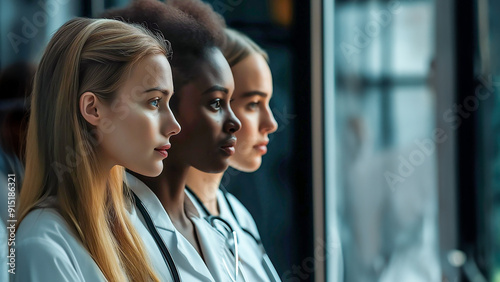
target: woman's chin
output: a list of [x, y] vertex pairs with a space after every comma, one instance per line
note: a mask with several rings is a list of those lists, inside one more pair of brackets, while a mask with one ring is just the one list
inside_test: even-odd
[[257, 171], [260, 167], [261, 165], [262, 159], [260, 156], [258, 157], [249, 158], [244, 161], [235, 161], [234, 159], [230, 161], [230, 166], [235, 169], [243, 172], [250, 173]]
[[229, 166], [229, 163], [227, 159], [228, 158], [221, 160], [214, 163], [208, 164], [201, 164], [193, 165], [193, 167], [197, 169], [206, 173], [221, 173], [225, 171], [226, 171]]
[[153, 166], [145, 168], [144, 166], [140, 168], [135, 170], [131, 169], [130, 170], [147, 177], [156, 177], [160, 175], [163, 169], [163, 164], [161, 161]]

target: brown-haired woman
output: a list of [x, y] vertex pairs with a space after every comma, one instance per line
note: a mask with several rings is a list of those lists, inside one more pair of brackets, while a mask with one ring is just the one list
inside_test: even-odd
[[170, 52], [163, 39], [139, 27], [135, 27], [118, 21], [77, 18], [66, 23], [55, 33], [44, 52], [35, 77], [27, 139], [26, 172], [20, 197], [19, 224], [16, 234], [16, 281], [158, 281], [139, 236], [128, 216], [123, 185], [123, 166], [148, 176], [156, 176], [162, 171], [166, 150], [170, 147], [169, 138], [179, 132], [180, 128], [169, 108], [168, 102], [173, 92], [171, 70], [167, 57]]

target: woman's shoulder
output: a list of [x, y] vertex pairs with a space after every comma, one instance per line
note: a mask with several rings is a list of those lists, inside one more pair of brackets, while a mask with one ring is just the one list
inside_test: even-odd
[[26, 239], [42, 238], [47, 239], [55, 239], [59, 237], [67, 237], [71, 232], [67, 224], [59, 213], [54, 208], [38, 208], [28, 213], [21, 222], [16, 233], [16, 239], [19, 241]]
[[101, 280], [102, 275], [90, 255], [73, 233], [63, 218], [55, 209], [49, 208], [40, 208], [32, 211], [22, 220], [16, 233], [15, 241], [16, 265], [17, 271], [14, 281], [83, 281], [87, 278], [92, 277]]
[[26, 254], [31, 254], [38, 252], [48, 255], [52, 254], [57, 255], [66, 255], [81, 252], [83, 247], [61, 215], [54, 208], [40, 208], [32, 211], [27, 214], [20, 224], [16, 232], [16, 251], [20, 256]]

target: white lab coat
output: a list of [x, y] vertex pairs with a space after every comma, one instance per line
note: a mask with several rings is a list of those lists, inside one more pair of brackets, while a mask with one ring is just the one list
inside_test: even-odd
[[[239, 256], [242, 263], [243, 272], [249, 281], [270, 281], [269, 277], [264, 268], [262, 262], [263, 254], [261, 248], [257, 243], [250, 235], [243, 231], [241, 227], [246, 229], [252, 233], [255, 237], [259, 239], [261, 238], [254, 220], [250, 213], [236, 197], [229, 193], [226, 194], [228, 201], [238, 218], [238, 220], [241, 226], [238, 223], [231, 212], [229, 207], [221, 190], [217, 190], [217, 198], [220, 215], [219, 216], [228, 222], [237, 233], [239, 244]], [[193, 197], [191, 193], [187, 192], [200, 214], [204, 216], [208, 216], [200, 205]], [[274, 266], [270, 265], [273, 271], [276, 272]]]
[[55, 281], [60, 282], [69, 281], [73, 282], [82, 281], [106, 281], [104, 276], [88, 252], [83, 246], [79, 239], [77, 239], [65, 221], [57, 211], [51, 208], [41, 208], [30, 212], [22, 221], [16, 233], [16, 264], [15, 275], [10, 275], [12, 281], [35, 282]]
[[[205, 262], [196, 250], [184, 236], [176, 230], [167, 213], [159, 200], [153, 192], [140, 180], [128, 173], [127, 172], [126, 180], [129, 187], [139, 198], [148, 211], [157, 230], [172, 256], [180, 275], [181, 281], [215, 281], [220, 282], [231, 281], [229, 274], [234, 277], [235, 271], [234, 259], [226, 245], [226, 239], [203, 218], [200, 217], [196, 208], [188, 196], [185, 197], [185, 212], [193, 223], [198, 236], [202, 253], [205, 260]], [[134, 225], [147, 246], [147, 250], [154, 268], [158, 275], [160, 275], [162, 281], [172, 281], [169, 269], [156, 245], [152, 236], [147, 229], [144, 219], [137, 207], [133, 207], [130, 214]], [[228, 265], [230, 273], [224, 268], [223, 258]], [[245, 281], [240, 273], [237, 281]]]

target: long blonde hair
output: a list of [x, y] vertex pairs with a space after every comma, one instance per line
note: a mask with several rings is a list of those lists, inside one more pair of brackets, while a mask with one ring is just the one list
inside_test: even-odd
[[26, 171], [20, 197], [19, 224], [27, 214], [34, 209], [46, 206], [50, 199], [56, 199], [54, 206], [62, 216], [88, 251], [108, 281], [159, 281], [150, 265], [141, 240], [126, 214], [126, 206], [123, 183], [123, 168], [115, 165], [109, 173], [105, 187], [102, 183], [97, 183], [96, 175], [103, 174], [97, 166], [99, 157], [95, 151], [99, 144], [95, 130], [82, 116], [79, 109], [79, 100], [82, 93], [89, 91], [105, 101], [111, 102], [133, 65], [146, 56], [152, 54], [163, 54], [168, 57], [170, 51], [160, 35], [154, 35], [139, 26], [134, 26], [113, 20], [76, 18], [63, 25], [55, 34], [49, 43], [42, 58], [35, 76], [26, 146]]

